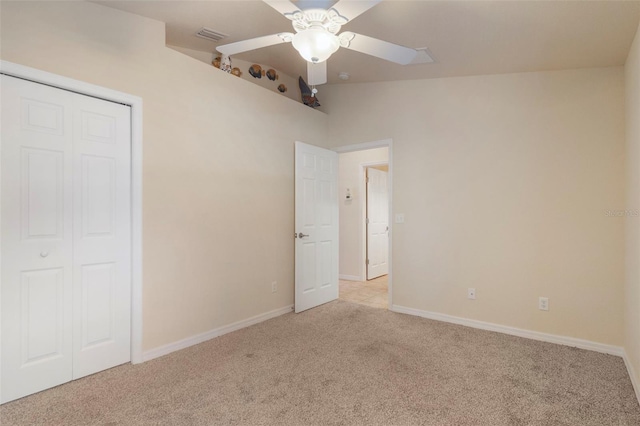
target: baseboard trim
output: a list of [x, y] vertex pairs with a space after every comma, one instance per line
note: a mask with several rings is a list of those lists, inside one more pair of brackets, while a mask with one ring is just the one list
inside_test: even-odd
[[640, 404], [640, 383], [638, 379], [634, 368], [626, 352], [627, 351], [623, 351], [623, 358], [628, 372], [637, 398]]
[[288, 306], [271, 311], [243, 320], [224, 326], [165, 345], [150, 350], [143, 353], [142, 357], [145, 362], [168, 354], [206, 341], [223, 335], [279, 316], [291, 312], [295, 306], [289, 304]]
[[463, 318], [450, 315], [415, 309], [397, 305], [392, 305], [390, 310], [394, 312], [407, 314], [426, 318], [475, 328], [490, 331], [551, 343], [569, 346], [622, 357], [624, 356], [624, 351], [622, 347], [604, 344], [581, 339], [538, 332], [481, 321]]
[[349, 275], [342, 275], [343, 274], [339, 275], [339, 277], [340, 280], [357, 281], [363, 281], [361, 277], [357, 276]]

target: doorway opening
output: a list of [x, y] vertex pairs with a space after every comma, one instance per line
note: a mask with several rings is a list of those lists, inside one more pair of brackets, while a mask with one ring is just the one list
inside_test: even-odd
[[336, 148], [339, 154], [338, 170], [339, 220], [340, 225], [339, 240], [340, 249], [339, 268], [339, 298], [344, 300], [377, 308], [388, 309], [392, 304], [391, 265], [391, 244], [392, 180], [392, 157], [391, 140], [373, 142]]

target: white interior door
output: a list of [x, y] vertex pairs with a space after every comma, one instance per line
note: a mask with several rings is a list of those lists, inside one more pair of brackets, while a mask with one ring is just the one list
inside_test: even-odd
[[338, 298], [338, 230], [337, 165], [338, 156], [336, 152], [299, 142], [295, 143], [295, 303], [295, 312], [300, 312], [328, 302]]
[[1, 101], [2, 128], [1, 135], [1, 226], [2, 273], [0, 289], [1, 309], [1, 349], [0, 372], [1, 402], [6, 402], [127, 361], [130, 353], [130, 157], [130, 128], [128, 107], [3, 75]]
[[367, 279], [370, 280], [388, 274], [388, 213], [389, 209], [388, 202], [388, 173], [374, 168], [367, 168]]

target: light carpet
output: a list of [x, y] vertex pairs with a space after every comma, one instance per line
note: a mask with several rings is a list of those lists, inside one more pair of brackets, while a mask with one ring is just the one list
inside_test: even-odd
[[439, 322], [341, 301], [336, 301], [300, 314], [288, 314], [139, 365], [124, 365], [0, 406], [0, 424], [7, 425], [546, 425], [640, 425], [640, 409], [622, 359], [618, 357]]

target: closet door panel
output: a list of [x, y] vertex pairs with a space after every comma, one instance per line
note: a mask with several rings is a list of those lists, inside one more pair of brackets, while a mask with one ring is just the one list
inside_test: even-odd
[[70, 381], [72, 377], [72, 195], [73, 93], [3, 75], [0, 83], [2, 87], [1, 100], [2, 127], [1, 134], [1, 204], [2, 253], [1, 308], [2, 339], [0, 358], [2, 403]]
[[74, 101], [74, 142], [73, 165], [75, 194], [74, 203], [74, 348], [73, 377], [77, 378], [130, 361], [130, 298], [131, 290], [130, 167], [130, 107], [79, 95]]

